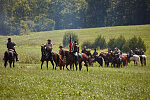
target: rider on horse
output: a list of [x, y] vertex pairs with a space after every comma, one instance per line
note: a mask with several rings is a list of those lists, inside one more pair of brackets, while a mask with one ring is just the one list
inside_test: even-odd
[[135, 54], [138, 55], [140, 54], [140, 50], [137, 48], [135, 48]]
[[144, 55], [144, 50], [142, 48], [140, 51], [141, 55]]
[[46, 52], [49, 54], [51, 58], [50, 57], [51, 61], [53, 59], [51, 55], [52, 55], [53, 44], [52, 44], [50, 39], [48, 39], [46, 44], [44, 44], [44, 47], [46, 47]]
[[83, 50], [82, 48], [82, 53], [86, 53], [85, 54], [87, 53], [86, 46], [84, 46]]
[[7, 46], [8, 50], [13, 50], [16, 58], [16, 61], [19, 61], [17, 52], [16, 51], [14, 46], [17, 45], [15, 43], [11, 41], [11, 38], [8, 38], [8, 41]]
[[63, 60], [65, 55], [65, 51], [62, 46], [59, 46], [60, 50], [59, 49], [59, 54], [60, 54], [62, 58], [61, 59]]
[[98, 51], [97, 53], [96, 49], [95, 47], [93, 55], [94, 57], [98, 55]]
[[75, 64], [78, 64], [78, 48], [77, 43], [78, 42], [74, 41], [73, 46], [73, 52], [75, 59]]
[[108, 53], [112, 53], [112, 52], [111, 48], [108, 48]]
[[119, 50], [116, 46], [114, 53], [114, 54], [118, 55], [116, 54], [120, 55], [121, 53], [120, 48]]
[[133, 49], [130, 49], [129, 54], [129, 59], [131, 56], [132, 58], [134, 54], [132, 50]]

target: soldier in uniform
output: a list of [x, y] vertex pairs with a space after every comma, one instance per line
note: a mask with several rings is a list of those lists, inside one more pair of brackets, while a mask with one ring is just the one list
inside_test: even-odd
[[108, 53], [112, 53], [112, 52], [111, 48], [108, 48]]
[[87, 53], [86, 46], [84, 46], [83, 50], [82, 48], [82, 53], [86, 53], [85, 54]]
[[98, 51], [97, 53], [96, 49], [95, 47], [93, 55], [94, 57], [98, 55]]
[[130, 49], [129, 52], [129, 57], [133, 57], [134, 54], [132, 49]]
[[73, 46], [73, 52], [75, 59], [75, 64], [78, 64], [78, 48], [77, 43], [78, 42], [74, 41]]
[[12, 39], [10, 38], [8, 38], [8, 41], [7, 46], [8, 50], [11, 50], [11, 48], [14, 52], [16, 59], [16, 61], [19, 61], [17, 51], [16, 53], [15, 46], [16, 44], [10, 40]]
[[53, 60], [52, 55], [53, 44], [52, 44], [50, 39], [48, 39], [46, 44], [44, 44], [44, 47], [46, 47], [46, 52], [50, 55], [50, 59]]
[[139, 51], [138, 48], [135, 48], [135, 54], [138, 55], [139, 55]]
[[62, 57], [61, 59], [64, 59], [65, 53], [65, 51], [62, 46], [58, 47], [60, 48], [59, 53]]

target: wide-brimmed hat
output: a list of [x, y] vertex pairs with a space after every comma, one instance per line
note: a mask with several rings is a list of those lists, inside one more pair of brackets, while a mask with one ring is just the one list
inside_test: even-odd
[[11, 40], [11, 38], [8, 38], [8, 40]]
[[59, 46], [59, 48], [63, 48], [63, 46]]
[[51, 41], [49, 38], [47, 41]]

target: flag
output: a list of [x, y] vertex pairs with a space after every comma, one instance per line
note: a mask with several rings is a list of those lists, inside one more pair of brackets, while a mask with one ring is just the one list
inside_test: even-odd
[[69, 52], [71, 52], [72, 46], [72, 34], [70, 34], [70, 38], [69, 47]]

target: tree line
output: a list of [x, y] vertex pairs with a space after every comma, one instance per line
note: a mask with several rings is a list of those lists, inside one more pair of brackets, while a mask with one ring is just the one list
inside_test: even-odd
[[18, 35], [22, 33], [24, 34], [30, 32], [49, 31], [51, 30], [68, 29], [86, 28], [97, 27], [109, 26], [124, 25], [132, 25], [149, 24], [150, 22], [150, 0], [0, 0], [0, 35]]
[[119, 49], [124, 52], [129, 52], [129, 51], [131, 48], [134, 52], [136, 48], [140, 49], [144, 49], [142, 50], [146, 51], [146, 45], [142, 39], [141, 37], [137, 37], [135, 36], [130, 39], [126, 40], [124, 36], [121, 35], [117, 38], [111, 38], [108, 42], [107, 44], [105, 38], [100, 35], [95, 39], [95, 41], [93, 43], [88, 41], [85, 41], [82, 45], [81, 47], [84, 48], [84, 46], [85, 46], [90, 49], [94, 49], [97, 48], [102, 49], [111, 48], [109, 49], [113, 50], [117, 47]]

